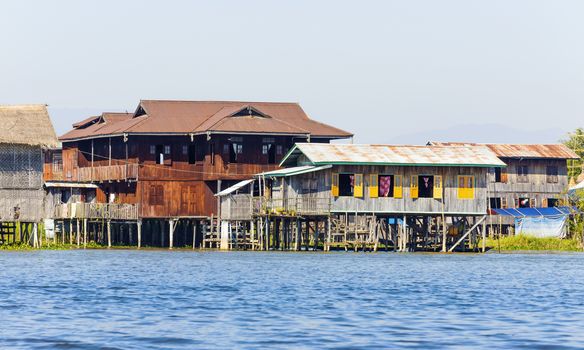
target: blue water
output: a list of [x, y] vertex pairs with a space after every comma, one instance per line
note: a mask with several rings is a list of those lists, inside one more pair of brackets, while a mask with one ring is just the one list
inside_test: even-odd
[[313, 253], [114, 251], [37, 251], [33, 252], [0, 252], [0, 349], [118, 349], [273, 348], [571, 348], [584, 347], [584, 254], [528, 255], [459, 255], [374, 253]]

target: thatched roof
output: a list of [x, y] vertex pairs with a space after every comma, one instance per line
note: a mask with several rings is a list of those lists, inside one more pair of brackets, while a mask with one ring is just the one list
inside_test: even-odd
[[21, 144], [53, 148], [58, 146], [57, 138], [47, 110], [46, 105], [0, 105], [0, 143]]

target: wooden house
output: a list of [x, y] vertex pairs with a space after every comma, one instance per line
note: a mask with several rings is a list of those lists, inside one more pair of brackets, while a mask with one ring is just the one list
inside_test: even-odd
[[[489, 170], [488, 179], [488, 205], [490, 214], [498, 214], [488, 218], [488, 226], [490, 234], [509, 234], [523, 231], [517, 224], [517, 218], [534, 216], [541, 220], [555, 221], [558, 214], [566, 220], [567, 216], [562, 214], [569, 208], [558, 208], [558, 210], [546, 210], [550, 208], [555, 208], [569, 205], [567, 194], [569, 182], [568, 175], [568, 160], [579, 159], [578, 155], [563, 144], [484, 144], [502, 160], [507, 166], [503, 168], [493, 168]], [[448, 146], [480, 145], [472, 143], [432, 142], [428, 144]]]
[[[343, 245], [378, 242], [379, 230], [385, 228], [385, 239], [402, 250], [410, 250], [423, 245], [437, 249], [453, 249], [462, 240], [477, 232], [486, 218], [487, 208], [489, 169], [505, 167], [504, 163], [485, 146], [407, 146], [297, 143], [280, 162], [285, 169], [263, 173], [256, 176], [261, 185], [259, 200], [246, 202], [244, 196], [252, 196], [252, 191], [238, 189], [239, 194], [224, 192], [223, 206], [230, 214], [225, 214], [225, 220], [242, 221], [244, 207], [252, 208], [254, 215], [269, 221], [291, 218], [316, 222], [310, 230], [325, 231], [324, 241], [326, 249], [337, 242]], [[389, 230], [402, 238], [388, 238]], [[263, 221], [254, 225], [260, 229], [266, 225]], [[265, 243], [275, 240], [264, 238]]]
[[[43, 164], [44, 154], [47, 149], [56, 147], [58, 142], [45, 105], [0, 105], [0, 174], [0, 220], [2, 224], [2, 230], [0, 234], [0, 240], [7, 241], [11, 235], [14, 240], [15, 223], [28, 224], [21, 227], [19, 231], [21, 235], [30, 233], [28, 228], [32, 226], [35, 234], [37, 225], [45, 216], [44, 204], [45, 200], [45, 194], [43, 188]], [[20, 237], [21, 241], [27, 237]]]
[[[503, 168], [490, 168], [488, 179], [488, 189], [489, 207], [493, 209], [506, 208], [542, 208], [555, 207], [567, 201], [568, 177], [568, 169], [567, 164], [568, 160], [579, 159], [577, 154], [564, 145], [560, 144], [483, 144], [490, 149], [507, 165]], [[464, 143], [450, 143], [430, 142], [434, 145], [454, 146], [458, 147], [466, 145], [476, 146], [480, 144]]]
[[[146, 238], [146, 244], [168, 246], [173, 246], [173, 236], [178, 224], [179, 235], [176, 242], [181, 245], [194, 243], [189, 232], [196, 229], [199, 222], [218, 215], [215, 193], [254, 174], [276, 169], [280, 161], [295, 142], [327, 143], [331, 140], [351, 137], [351, 133], [311, 120], [297, 103], [173, 101], [142, 100], [133, 113], [107, 113], [86, 119], [73, 125], [73, 129], [61, 137], [64, 181], [91, 183], [97, 186], [95, 198], [96, 203], [120, 204], [134, 206], [139, 227], [144, 220], [149, 232], [158, 232]], [[114, 221], [117, 215], [107, 215]]]

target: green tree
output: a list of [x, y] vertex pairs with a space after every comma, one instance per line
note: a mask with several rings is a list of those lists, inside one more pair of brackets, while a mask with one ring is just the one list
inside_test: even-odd
[[[576, 153], [582, 158], [584, 157], [584, 128], [578, 128], [573, 132], [568, 134], [568, 138], [560, 141], [565, 145], [571, 149]], [[582, 160], [568, 160], [568, 175], [570, 179], [577, 179], [582, 172]]]

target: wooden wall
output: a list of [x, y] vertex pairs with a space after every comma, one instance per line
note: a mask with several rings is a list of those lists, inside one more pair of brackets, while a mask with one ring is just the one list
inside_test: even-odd
[[[530, 198], [535, 200], [535, 207], [546, 207], [548, 198], [556, 198], [565, 199], [568, 188], [567, 161], [554, 159], [526, 159], [522, 160], [505, 158], [507, 159], [501, 159], [508, 165], [505, 170], [507, 173], [507, 182], [495, 182], [495, 173], [493, 168], [489, 173], [489, 192], [488, 196], [496, 198], [505, 198], [507, 201], [507, 207], [511, 208], [515, 207], [515, 200], [519, 198]], [[554, 166], [558, 167], [558, 183], [547, 183], [547, 166]], [[519, 166], [528, 166], [528, 183], [523, 183], [518, 181], [517, 170]]]
[[[309, 192], [309, 196], [322, 197], [330, 197], [332, 201], [332, 212], [406, 213], [461, 214], [472, 214], [476, 215], [487, 214], [487, 196], [486, 185], [488, 168], [456, 167], [403, 167], [381, 166], [336, 166], [331, 169], [287, 178], [287, 197], [293, 197], [303, 192], [302, 185], [303, 179], [313, 177], [317, 179], [317, 190]], [[333, 173], [358, 173], [364, 175], [364, 194], [363, 198], [349, 197], [331, 197], [331, 177]], [[369, 192], [370, 174], [387, 175], [403, 175], [403, 198], [369, 198]], [[441, 175], [443, 180], [443, 196], [444, 206], [441, 199], [427, 198], [411, 199], [410, 188], [411, 175]], [[475, 179], [475, 194], [474, 199], [458, 199], [458, 175], [473, 175]], [[278, 191], [273, 195], [279, 196]]]

